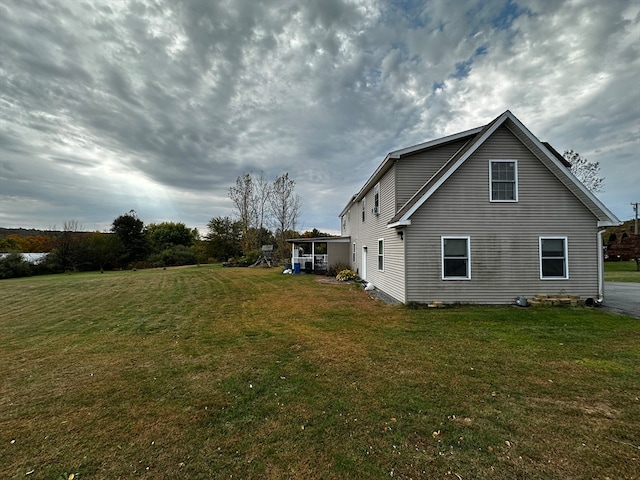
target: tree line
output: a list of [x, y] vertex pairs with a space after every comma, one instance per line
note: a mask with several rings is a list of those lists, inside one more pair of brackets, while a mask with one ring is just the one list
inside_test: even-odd
[[[32, 236], [14, 233], [0, 237], [0, 252], [9, 252], [0, 259], [0, 279], [37, 274], [82, 271], [160, 267], [229, 261], [238, 265], [250, 265], [258, 259], [263, 245], [271, 245], [276, 261], [288, 257], [287, 239], [302, 236], [296, 230], [301, 205], [299, 197], [295, 192], [295, 182], [286, 173], [275, 178], [273, 182], [266, 181], [263, 174], [256, 176], [246, 173], [237, 178], [236, 183], [228, 189], [228, 195], [234, 207], [233, 216], [215, 216], [208, 222], [206, 235], [201, 236], [197, 229], [188, 228], [184, 223], [168, 222], [145, 224], [133, 209], [115, 218], [108, 233], [83, 231], [77, 220], [66, 221], [60, 231], [38, 232]], [[32, 264], [22, 257], [21, 252], [37, 252], [48, 253], [42, 262]], [[302, 235], [325, 235], [315, 229]]]

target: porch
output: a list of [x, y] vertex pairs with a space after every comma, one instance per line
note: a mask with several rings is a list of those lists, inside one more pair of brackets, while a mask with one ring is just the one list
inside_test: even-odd
[[332, 265], [349, 262], [349, 253], [350, 237], [318, 237], [314, 238], [300, 238], [286, 240], [292, 245], [291, 260], [291, 265], [295, 273], [326, 273]]

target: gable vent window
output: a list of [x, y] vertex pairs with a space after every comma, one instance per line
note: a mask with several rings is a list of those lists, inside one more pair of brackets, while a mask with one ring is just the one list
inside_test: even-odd
[[493, 160], [490, 163], [490, 169], [489, 173], [490, 179], [490, 200], [493, 202], [518, 202], [517, 161]]

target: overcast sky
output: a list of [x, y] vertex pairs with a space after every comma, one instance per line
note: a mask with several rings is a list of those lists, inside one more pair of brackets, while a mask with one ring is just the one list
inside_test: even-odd
[[571, 148], [599, 165], [606, 184], [599, 198], [623, 221], [634, 215], [629, 203], [640, 201], [640, 2], [633, 0], [418, 1], [346, 0], [136, 0], [0, 0], [0, 227], [49, 228], [74, 219], [86, 230], [108, 230], [114, 218], [134, 209], [146, 224], [172, 220], [202, 230], [212, 217], [234, 214], [227, 190], [243, 172], [263, 173], [268, 180], [288, 171], [303, 204], [298, 229], [339, 232], [339, 212], [390, 151], [486, 124], [508, 108], [542, 141], [548, 141], [560, 152]]

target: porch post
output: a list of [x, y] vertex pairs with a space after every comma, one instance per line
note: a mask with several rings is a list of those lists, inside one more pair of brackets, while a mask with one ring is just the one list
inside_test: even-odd
[[315, 269], [315, 241], [312, 241], [312, 271], [316, 270]]

